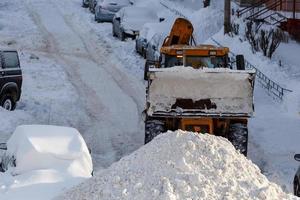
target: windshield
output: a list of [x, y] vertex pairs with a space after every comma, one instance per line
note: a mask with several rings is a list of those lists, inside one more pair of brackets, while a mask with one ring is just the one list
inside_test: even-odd
[[181, 57], [175, 57], [163, 55], [162, 58], [163, 60], [162, 61], [164, 65], [165, 69], [166, 68], [177, 66], [182, 66], [183, 64], [183, 58]]
[[218, 57], [214, 56], [210, 57], [205, 57], [191, 56], [187, 56], [186, 59], [185, 66], [190, 66], [194, 68], [201, 68], [205, 67], [210, 68], [224, 68], [226, 67], [225, 58], [223, 57]]

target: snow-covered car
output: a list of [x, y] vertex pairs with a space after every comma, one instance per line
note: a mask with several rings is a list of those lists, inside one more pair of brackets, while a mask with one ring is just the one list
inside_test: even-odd
[[98, 3], [95, 9], [95, 21], [100, 22], [112, 22], [113, 20], [113, 18], [116, 12], [118, 12], [121, 8], [132, 5], [132, 2], [129, 0], [103, 0], [103, 1]]
[[0, 148], [6, 152], [1, 156], [1, 171], [7, 171], [9, 168], [12, 175], [16, 174], [20, 175], [32, 171], [43, 169], [48, 169], [59, 170], [57, 171], [68, 173], [77, 177], [91, 177], [93, 170], [92, 159], [88, 148], [84, 140], [81, 135], [76, 129], [68, 127], [64, 127], [45, 125], [24, 125], [16, 128], [16, 129], [6, 144], [7, 145], [1, 144]]
[[171, 25], [172, 23], [165, 21], [164, 22], [155, 24], [152, 26], [152, 30], [154, 30], [154, 34], [150, 35], [151, 37], [152, 38], [148, 39], [148, 42], [146, 46], [146, 54], [145, 58], [150, 61], [158, 61], [159, 59], [160, 53], [160, 49], [164, 40], [167, 36], [171, 28]]
[[82, 0], [82, 7], [86, 8], [89, 7], [89, 0]]
[[147, 61], [157, 61], [159, 60], [160, 52], [160, 48], [163, 42], [164, 38], [163, 36], [157, 33], [157, 34], [154, 35], [148, 43], [147, 46], [146, 50], [146, 54], [145, 59], [146, 57]]
[[1, 106], [5, 109], [10, 111], [15, 109], [17, 101], [20, 101], [22, 82], [22, 72], [17, 51], [0, 51], [0, 106]]
[[147, 45], [149, 41], [153, 36], [156, 32], [157, 31], [155, 25], [161, 23], [147, 23], [143, 25], [142, 29], [141, 29], [139, 34], [136, 39], [136, 44], [135, 48], [137, 53], [141, 55], [145, 58], [146, 58], [146, 51]]
[[[293, 183], [294, 192], [294, 196], [295, 195], [299, 197], [300, 197], [300, 167], [299, 167], [295, 175]], [[300, 154], [296, 154], [294, 157], [295, 160], [299, 162], [300, 162]]]
[[135, 39], [144, 24], [150, 22], [159, 22], [164, 20], [163, 18], [159, 18], [154, 10], [150, 8], [142, 7], [131, 6], [120, 9], [120, 11], [116, 13], [113, 19], [113, 36], [116, 36], [120, 38], [120, 40], [124, 41], [125, 39], [129, 37], [133, 39]]

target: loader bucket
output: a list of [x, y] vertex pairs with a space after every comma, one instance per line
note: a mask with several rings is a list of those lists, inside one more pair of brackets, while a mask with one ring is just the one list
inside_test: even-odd
[[148, 108], [147, 113], [150, 116], [188, 116], [192, 117], [199, 116], [226, 117], [251, 117], [254, 111], [253, 100], [253, 95], [255, 71], [238, 70], [234, 70], [222, 68], [214, 69], [194, 69], [190, 67], [171, 67], [173, 68], [159, 69], [151, 69], [150, 71], [147, 101]]

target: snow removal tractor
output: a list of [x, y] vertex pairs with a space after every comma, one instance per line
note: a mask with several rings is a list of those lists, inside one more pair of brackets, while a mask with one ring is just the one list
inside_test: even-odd
[[[247, 156], [248, 132], [248, 118], [252, 116], [254, 111], [253, 96], [255, 74], [255, 70], [245, 70], [244, 60], [242, 55], [238, 55], [235, 59], [229, 59], [229, 49], [225, 47], [216, 47], [212, 45], [203, 45], [193, 46], [189, 44], [192, 35], [192, 31], [188, 32], [190, 37], [185, 37], [176, 36], [173, 31], [166, 39], [161, 49], [162, 60], [157, 64], [150, 65], [146, 72], [147, 80], [145, 117], [145, 143], [149, 142], [156, 136], [168, 130], [183, 130], [201, 133], [206, 133], [224, 137], [231, 141], [234, 147], [243, 154]], [[186, 19], [178, 19], [186, 22], [191, 25]], [[176, 44], [179, 40], [181, 44]], [[187, 30], [181, 32], [187, 33]]]

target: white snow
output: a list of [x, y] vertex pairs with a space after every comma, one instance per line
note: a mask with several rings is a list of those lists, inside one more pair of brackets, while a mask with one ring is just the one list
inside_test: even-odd
[[38, 200], [42, 199], [45, 200], [50, 199], [62, 192], [63, 188], [69, 188], [81, 182], [86, 179], [91, 177], [93, 169], [91, 156], [85, 143], [79, 132], [74, 128], [43, 125], [26, 125], [18, 127], [7, 143], [7, 151], [5, 155], [16, 160], [15, 162], [16, 166], [9, 165], [6, 172], [0, 174], [0, 200], [18, 200], [23, 199]]
[[289, 194], [284, 193], [280, 187], [273, 183], [269, 182], [267, 178], [261, 174], [259, 168], [241, 154], [235, 150], [228, 140], [221, 137], [217, 137], [207, 134], [198, 134], [180, 131], [170, 132], [170, 131], [157, 137], [153, 141], [137, 150], [137, 151], [115, 163], [109, 168], [98, 173], [91, 179], [75, 187], [64, 195], [55, 199], [74, 200], [79, 200], [86, 199], [93, 200], [100, 199], [104, 200], [115, 199], [142, 200], [159, 199], [163, 200], [196, 199], [218, 199], [239, 200], [243, 199], [260, 200], [271, 200], [298, 199]]
[[206, 109], [208, 108], [198, 109], [207, 114], [230, 114], [234, 115], [243, 114], [246, 116], [251, 116], [253, 112], [253, 86], [249, 80], [254, 73], [253, 71], [241, 71], [226, 69], [194, 69], [191, 67], [174, 67], [175, 69], [172, 68], [164, 70], [158, 70], [150, 75], [152, 81], [149, 90], [149, 95], [147, 99], [149, 103], [149, 109], [148, 114], [152, 115], [154, 113], [163, 111], [168, 112], [175, 108], [171, 108], [175, 103], [177, 99], [192, 99], [194, 102], [199, 100], [210, 99], [212, 103], [216, 105], [216, 108]]

